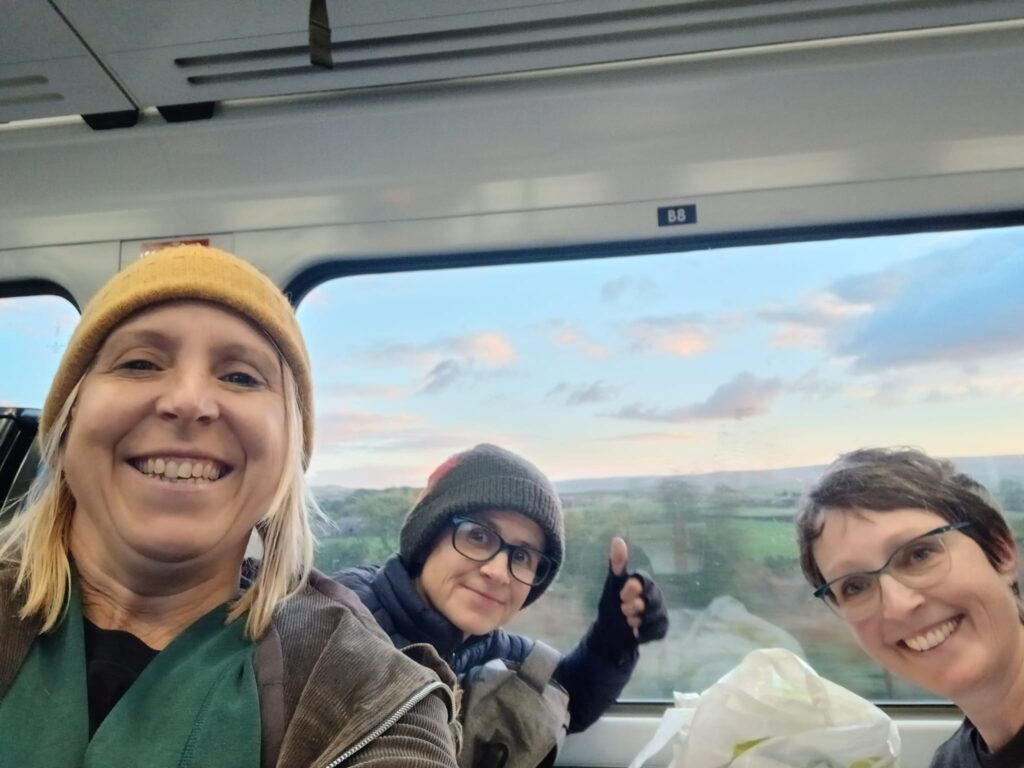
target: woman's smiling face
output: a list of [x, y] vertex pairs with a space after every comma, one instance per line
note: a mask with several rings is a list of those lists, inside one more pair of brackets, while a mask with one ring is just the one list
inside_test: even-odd
[[[886, 573], [880, 577], [881, 600], [876, 612], [849, 624], [859, 644], [875, 661], [898, 676], [932, 692], [957, 702], [999, 689], [1009, 665], [1024, 660], [1024, 634], [1011, 586], [1017, 577], [1016, 551], [1009, 547], [999, 568], [993, 567], [978, 544], [959, 531], [942, 535], [951, 562], [948, 574], [935, 585], [921, 589], [908, 588]], [[827, 513], [821, 535], [813, 545], [814, 558], [826, 581], [854, 572], [871, 571], [884, 564], [895, 549], [915, 537], [949, 523], [943, 517], [922, 509], [882, 510], [837, 510]]]
[[132, 316], [109, 334], [80, 387], [64, 448], [65, 474], [76, 503], [72, 521], [72, 555], [89, 557], [115, 569], [152, 568], [154, 563], [200, 563], [216, 570], [237, 569], [254, 525], [265, 513], [285, 466], [286, 425], [281, 358], [269, 340], [244, 319], [212, 303], [186, 301], [163, 304]]
[[[452, 533], [450, 527], [438, 539], [416, 580], [417, 588], [428, 603], [468, 636], [486, 634], [504, 625], [522, 608], [532, 588], [511, 576], [508, 563], [508, 552], [503, 551], [485, 562], [474, 561], [456, 551], [452, 542]], [[507, 542], [532, 548], [542, 552], [545, 548], [545, 534], [536, 522], [513, 510], [490, 510], [473, 515], [474, 519], [495, 531]]]

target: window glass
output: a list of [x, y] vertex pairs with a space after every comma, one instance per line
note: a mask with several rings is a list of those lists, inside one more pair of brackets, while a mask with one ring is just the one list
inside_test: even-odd
[[53, 377], [79, 315], [74, 306], [64, 298], [50, 295], [0, 297], [0, 347], [3, 357], [3, 373], [0, 377], [0, 406], [11, 406], [41, 408]]
[[569, 650], [592, 619], [605, 572], [609, 537], [622, 534], [630, 544], [632, 565], [654, 573], [669, 603], [672, 625], [667, 641], [646, 646], [625, 698], [667, 699], [674, 690], [702, 690], [758, 646], [783, 646], [801, 652], [822, 674], [874, 700], [928, 698], [878, 668], [856, 647], [844, 625], [812, 597], [798, 570], [792, 520], [801, 493], [835, 455], [862, 446], [913, 445], [956, 460], [1002, 498], [1018, 531], [1024, 512], [1024, 227], [731, 248], [709, 251], [348, 277], [319, 285], [298, 310], [314, 357], [319, 431], [311, 478], [332, 522], [320, 529], [319, 566], [327, 570], [380, 561], [396, 548], [401, 519], [431, 470], [452, 453], [487, 440], [524, 454], [555, 479], [565, 504], [569, 555], [558, 581], [545, 597], [518, 617], [513, 627]]

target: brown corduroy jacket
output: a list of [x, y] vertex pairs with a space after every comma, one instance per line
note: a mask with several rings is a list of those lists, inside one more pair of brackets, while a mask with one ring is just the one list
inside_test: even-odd
[[[337, 768], [355, 766], [394, 766], [398, 768], [453, 768], [457, 766], [451, 725], [454, 721], [453, 675], [429, 646], [414, 646], [407, 654], [396, 650], [352, 592], [314, 571], [307, 586], [277, 609], [270, 631], [258, 642], [253, 661], [259, 690], [262, 726], [262, 768]], [[18, 619], [18, 601], [13, 592], [15, 569], [0, 566], [0, 701], [14, 680], [37, 635], [39, 622]]]

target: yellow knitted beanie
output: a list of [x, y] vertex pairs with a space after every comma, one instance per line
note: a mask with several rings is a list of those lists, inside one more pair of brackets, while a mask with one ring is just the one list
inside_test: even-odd
[[167, 301], [196, 300], [219, 304], [245, 317], [270, 337], [290, 367], [296, 381], [304, 431], [304, 461], [307, 465], [312, 449], [314, 420], [311, 371], [308, 355], [293, 309], [284, 294], [270, 279], [250, 264], [227, 252], [199, 245], [181, 245], [160, 250], [142, 257], [109, 280], [86, 306], [61, 361], [44, 405], [39, 427], [40, 440], [45, 440], [56, 416], [71, 391], [88, 369], [106, 338], [115, 327], [134, 313]]

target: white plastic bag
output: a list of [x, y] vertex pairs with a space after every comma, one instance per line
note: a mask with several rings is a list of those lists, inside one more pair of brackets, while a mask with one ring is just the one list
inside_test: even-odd
[[892, 720], [871, 703], [844, 688], [817, 675], [802, 659], [784, 649], [763, 649], [752, 652], [736, 667], [700, 695], [676, 693], [676, 708], [667, 711], [654, 738], [631, 763], [630, 768], [640, 768], [646, 760], [675, 738], [674, 758], [670, 768], [884, 768], [895, 765], [900, 752], [900, 738]]

